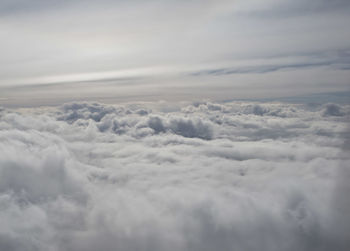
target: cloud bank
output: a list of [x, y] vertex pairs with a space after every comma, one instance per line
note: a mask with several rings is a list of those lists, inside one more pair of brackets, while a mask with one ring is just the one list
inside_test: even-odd
[[347, 123], [350, 109], [347, 105], [328, 104], [321, 106], [294, 105], [275, 103], [221, 103], [201, 102], [174, 107], [163, 104], [130, 104], [118, 106], [82, 102], [65, 104], [58, 108], [0, 109], [0, 250], [134, 250], [192, 250], [270, 250], [345, 250], [349, 245], [349, 187], [346, 182], [350, 161], [345, 148], [348, 131]]

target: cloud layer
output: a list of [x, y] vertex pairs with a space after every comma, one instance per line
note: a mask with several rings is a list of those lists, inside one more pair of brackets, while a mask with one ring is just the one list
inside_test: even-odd
[[33, 3], [23, 0], [1, 0], [0, 5], [1, 20], [0, 29], [0, 105], [53, 105], [81, 99], [104, 102], [138, 101], [175, 100], [200, 100], [207, 98], [223, 101], [232, 98], [271, 98], [320, 93], [349, 91], [350, 67], [350, 52], [349, 41], [350, 5], [348, 0], [248, 0], [224, 0], [218, 1], [200, 0], [182, 1], [168, 0], [164, 1], [76, 0], [67, 1], [37, 0]]
[[58, 108], [0, 109], [0, 250], [153, 250], [211, 250], [345, 250], [350, 244], [348, 186], [346, 182], [350, 160], [345, 151], [348, 135], [347, 120], [350, 113], [349, 106], [332, 104], [317, 107], [272, 103], [221, 103], [200, 102], [182, 106], [172, 106], [164, 104], [129, 104], [121, 106], [106, 105], [98, 103], [68, 103]]

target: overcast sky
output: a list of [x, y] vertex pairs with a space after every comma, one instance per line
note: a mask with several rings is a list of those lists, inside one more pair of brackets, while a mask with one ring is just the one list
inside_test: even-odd
[[266, 0], [176, 1], [172, 0], [128, 1], [94, 0], [51, 1], [0, 0], [0, 103], [39, 99], [43, 102], [42, 97], [59, 99], [133, 97], [144, 99], [159, 99], [172, 97], [176, 99], [205, 98], [221, 99], [274, 97], [349, 90], [350, 73], [350, 28], [350, 1], [344, 0]]

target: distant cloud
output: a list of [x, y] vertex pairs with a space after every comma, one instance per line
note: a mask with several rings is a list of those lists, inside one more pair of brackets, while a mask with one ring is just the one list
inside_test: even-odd
[[[168, 99], [168, 95], [174, 96], [173, 90], [177, 90], [178, 100], [188, 100], [186, 94], [195, 92], [197, 99], [209, 97], [219, 101], [235, 96], [272, 98], [274, 93], [267, 91], [272, 89], [280, 96], [291, 95], [288, 87], [292, 86], [294, 94], [348, 91], [349, 67], [349, 47], [350, 33], [348, 28], [350, 4], [345, 0], [328, 1], [324, 0], [266, 0], [176, 1], [172, 0], [162, 1], [117, 1], [105, 0], [43, 1], [5, 0], [0, 2], [0, 12], [2, 17], [0, 38], [2, 42], [0, 48], [0, 103], [45, 103], [41, 98], [56, 99], [55, 104], [87, 98], [93, 100], [112, 95], [134, 97], [149, 91], [157, 97], [152, 100]], [[110, 83], [117, 87], [111, 91]], [[79, 87], [82, 83], [86, 84], [83, 89]], [[215, 91], [210, 90], [215, 85]]]
[[325, 116], [344, 116], [345, 114], [345, 113], [342, 108], [341, 106], [334, 104], [333, 104], [329, 103], [331, 104], [326, 104], [324, 109], [323, 114]]
[[293, 70], [309, 68], [316, 67], [324, 67], [328, 66], [338, 70], [348, 70], [350, 66], [349, 56], [349, 52], [348, 48], [343, 50], [329, 51], [314, 53], [309, 54], [307, 60], [304, 55], [298, 55], [299, 59], [297, 62], [291, 63], [286, 63], [281, 60], [281, 62], [277, 64], [270, 64], [267, 58], [264, 64], [258, 65], [240, 66], [228, 68], [220, 68], [205, 70], [201, 70], [190, 74], [195, 76], [206, 75], [214, 75], [218, 76], [222, 75], [239, 74], [246, 74], [259, 73], [257, 74], [269, 73], [282, 70]]
[[306, 68], [308, 67], [325, 66], [329, 65], [332, 63], [327, 63], [323, 62], [325, 63], [305, 63], [299, 64], [285, 65], [267, 66], [261, 65], [263, 66], [249, 67], [243, 67], [234, 69], [234, 68], [219, 69], [205, 70], [193, 73], [191, 74], [194, 75], [220, 75], [239, 74], [260, 73], [265, 73], [272, 72], [285, 69]]

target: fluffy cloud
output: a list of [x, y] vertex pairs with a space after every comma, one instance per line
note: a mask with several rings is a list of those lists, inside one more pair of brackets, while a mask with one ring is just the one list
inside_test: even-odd
[[335, 104], [329, 103], [331, 104], [326, 104], [324, 108], [323, 115], [326, 116], [343, 116], [345, 115], [345, 111], [344, 113], [343, 108]]
[[9, 250], [190, 250], [345, 250], [349, 245], [349, 205], [347, 196], [350, 191], [345, 178], [348, 174], [349, 158], [344, 149], [348, 126], [349, 106], [330, 104], [323, 106], [313, 106], [270, 103], [221, 103], [199, 102], [164, 112], [155, 104], [132, 104], [121, 106], [104, 105], [97, 103], [69, 103], [58, 108], [6, 109], [0, 111], [0, 250]]

